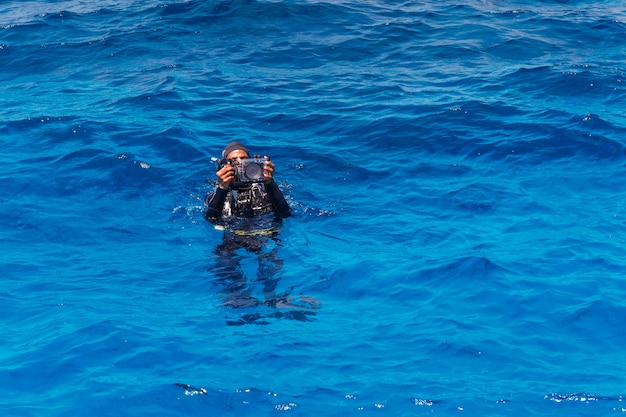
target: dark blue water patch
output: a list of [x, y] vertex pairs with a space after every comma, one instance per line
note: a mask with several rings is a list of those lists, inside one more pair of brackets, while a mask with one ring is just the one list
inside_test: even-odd
[[439, 121], [445, 123], [449, 119], [443, 113], [439, 116], [417, 118], [398, 116], [391, 116], [371, 122], [365, 129], [370, 140], [370, 147], [378, 149], [381, 154], [385, 151], [394, 150], [394, 151], [413, 152], [418, 151], [429, 152], [436, 141], [439, 151], [447, 151], [453, 153], [469, 153], [470, 151], [460, 151], [465, 144], [461, 137], [465, 132], [452, 128], [442, 131]]
[[619, 85], [616, 81], [614, 76], [610, 75], [607, 80], [606, 75], [593, 71], [583, 69], [574, 73], [572, 72], [551, 76], [553, 82], [545, 86], [545, 93], [551, 95], [568, 97], [572, 95], [577, 95], [582, 100], [594, 98], [604, 99], [608, 95], [612, 93], [613, 89]]
[[[525, 113], [498, 103], [491, 105], [469, 102], [449, 111], [427, 116], [423, 115], [418, 119], [391, 119], [379, 121], [388, 141], [374, 144], [381, 147], [388, 146], [432, 152], [436, 150], [459, 155], [475, 156], [479, 155], [499, 159], [513, 157], [512, 153], [519, 153], [537, 160], [565, 159], [574, 156], [607, 159], [618, 159], [623, 157], [623, 145], [613, 138], [603, 137], [605, 133], [621, 130], [619, 126], [612, 125], [594, 115], [574, 115], [553, 110], [543, 114]], [[473, 137], [479, 128], [486, 129], [480, 137]], [[467, 133], [456, 128], [460, 125], [466, 125]], [[555, 118], [561, 118], [563, 125], [554, 124]], [[479, 145], [481, 138], [486, 142], [484, 146]], [[373, 132], [377, 132], [375, 124]], [[547, 119], [550, 123], [544, 124]]]
[[[124, 343], [116, 329], [110, 327], [105, 333], [94, 332], [94, 327], [87, 326], [83, 329], [77, 329], [73, 332], [58, 334], [56, 338], [49, 340], [37, 340], [27, 349], [11, 358], [11, 364], [17, 362], [26, 364], [30, 372], [25, 372], [16, 367], [11, 366], [7, 375], [15, 388], [21, 391], [36, 387], [39, 392], [47, 392], [72, 379], [72, 375], [80, 374], [90, 367], [99, 362], [103, 364], [103, 355], [109, 356], [113, 354], [115, 344], [102, 343], [103, 340], [116, 341], [118, 345]], [[54, 351], [69, 357], [73, 360], [60, 362], [50, 361], [49, 354]], [[33, 378], [34, 374], [38, 378]]]
[[[624, 51], [623, 38], [626, 33], [626, 22], [615, 19], [611, 16], [598, 16], [598, 18], [588, 22], [581, 38], [587, 39], [588, 44], [593, 44], [597, 48], [612, 52], [600, 55], [603, 59], [603, 62], [619, 64], [619, 54]], [[602, 31], [603, 36], [598, 36], [599, 31]], [[610, 51], [615, 47], [615, 51]]]
[[[33, 44], [18, 46], [10, 45], [4, 48], [0, 49], [0, 55], [2, 58], [2, 64], [0, 64], [0, 73], [11, 76], [16, 81], [20, 80], [26, 84], [21, 88], [27, 88], [31, 82], [39, 76], [52, 73], [59, 68], [66, 66], [72, 66], [74, 52], [73, 48], [54, 45], [49, 47], [45, 45]], [[50, 61], [49, 56], [59, 54], [61, 58], [57, 61]], [[27, 68], [30, 70], [20, 72], [16, 70], [20, 68]], [[72, 51], [68, 56], [68, 51]]]
[[[236, 34], [246, 36], [248, 39], [249, 34], [272, 33], [281, 30], [280, 22], [293, 22], [301, 14], [314, 18], [316, 10], [323, 10], [326, 6], [317, 6], [292, 4], [259, 2], [244, 0], [231, 0], [227, 1], [196, 1], [181, 3], [172, 3], [166, 4], [159, 8], [158, 15], [163, 22], [188, 29], [194, 28], [198, 30], [208, 30], [228, 28], [228, 33], [220, 29], [219, 37], [229, 37]], [[284, 31], [285, 35], [291, 31]], [[257, 40], [261, 39], [257, 35]]]
[[[39, 30], [35, 32], [42, 36], [43, 44], [64, 44], [67, 42], [72, 43], [78, 40], [85, 40], [92, 39], [93, 33], [105, 29], [101, 26], [99, 27], [89, 19], [91, 12], [87, 14], [69, 11], [59, 11], [61, 12], [49, 13], [42, 15], [42, 22], [46, 27], [47, 30]], [[98, 15], [105, 23], [108, 16], [105, 12], [101, 15]]]
[[[25, 351], [12, 357], [10, 363], [16, 360], [27, 366], [18, 369], [11, 366], [5, 375], [11, 382], [14, 390], [23, 391], [34, 388], [43, 395], [58, 395], [59, 386], [63, 386], [65, 391], [64, 400], [57, 403], [54, 407], [70, 408], [84, 396], [92, 397], [91, 389], [98, 387], [97, 403], [101, 401], [111, 406], [124, 397], [124, 390], [116, 382], [117, 377], [133, 368], [138, 375], [147, 366], [153, 367], [155, 360], [162, 364], [169, 359], [159, 358], [151, 350], [146, 339], [140, 340], [141, 332], [121, 327], [114, 322], [103, 322], [74, 327], [70, 325], [60, 326], [57, 337], [49, 340], [37, 340]], [[175, 351], [176, 347], [172, 345], [168, 352], [167, 358], [186, 356], [183, 352]], [[155, 390], [154, 383], [148, 383], [142, 387], [138, 386], [136, 391], [147, 392]], [[50, 360], [52, 352], [56, 355], [62, 354], [68, 360], [64, 361]], [[16, 400], [15, 405], [20, 404], [21, 400]], [[31, 405], [38, 404], [31, 401]]]
[[219, 16], [231, 10], [238, 2], [235, 0], [228, 0], [220, 1], [216, 0], [214, 1], [199, 1], [177, 2], [168, 2], [155, 6], [156, 14], [161, 18], [168, 22], [173, 22], [179, 20], [189, 23], [193, 23], [197, 21], [201, 22], [213, 16]]
[[572, 130], [563, 130], [557, 129], [553, 135], [553, 145], [556, 145], [560, 154], [566, 156], [571, 152], [582, 159], [603, 160], [618, 160], [624, 157], [624, 146], [620, 143], [605, 137], [589, 134], [588, 132]]
[[40, 163], [37, 158], [48, 158], [54, 155], [58, 157], [62, 155], [63, 147], [72, 148], [73, 144], [79, 143], [87, 148], [101, 142], [104, 132], [112, 126], [87, 120], [80, 116], [60, 116], [54, 117], [46, 115], [40, 115], [23, 119], [19, 118], [7, 121], [0, 125], [0, 132], [6, 135], [12, 135], [27, 139], [30, 151], [23, 160], [24, 164], [29, 166]]
[[[296, 202], [315, 201], [318, 208], [334, 211], [331, 207], [344, 204], [357, 205], [369, 199], [370, 204], [379, 205], [376, 201], [372, 200], [371, 194], [359, 192], [359, 184], [376, 184], [388, 175], [388, 172], [375, 171], [377, 164], [367, 160], [351, 162], [348, 157], [341, 154], [327, 156], [319, 153], [300, 150], [295, 153], [296, 162], [280, 168], [280, 179], [290, 185], [286, 189], [287, 194]], [[273, 158], [276, 163], [283, 163], [293, 158], [288, 158], [287, 153]], [[307, 204], [301, 208], [305, 210], [312, 208]], [[332, 190], [339, 190], [339, 193], [333, 193]], [[314, 182], [319, 186], [313, 187]], [[289, 148], [285, 151], [289, 154]]]
[[[167, 128], [162, 133], [134, 131], [118, 126], [79, 120], [78, 118], [45, 118], [44, 122], [38, 119], [31, 119], [19, 122], [11, 122], [2, 130], [16, 134], [40, 137], [41, 143], [33, 157], [21, 161], [32, 168], [36, 168], [29, 177], [10, 179], [15, 185], [20, 184], [27, 187], [36, 186], [37, 182], [49, 182], [41, 178], [48, 170], [52, 169], [68, 178], [79, 180], [72, 185], [76, 188], [98, 186], [92, 180], [90, 186], [83, 182], [90, 177], [89, 172], [95, 173], [105, 182], [113, 181], [123, 187], [145, 187], [151, 181], [159, 182], [164, 181], [154, 176], [158, 170], [163, 175], [176, 174], [168, 170], [174, 166], [170, 163], [165, 172], [159, 165], [164, 161], [176, 161], [187, 164], [204, 160], [207, 156], [196, 147], [188, 143], [193, 136], [190, 132], [180, 128]], [[103, 144], [106, 140], [120, 141], [114, 148], [121, 150], [133, 150], [142, 154], [142, 158], [123, 151], [118, 153], [92, 147]], [[73, 145], [81, 148], [63, 155], [61, 148], [71, 149]], [[71, 185], [73, 181], [63, 185], [59, 177], [55, 184], [63, 188]], [[125, 169], [119, 170], [121, 166], [113, 161], [130, 163]], [[106, 177], [107, 173], [113, 176]]]
[[[32, 22], [25, 24], [10, 25], [0, 28], [4, 44], [10, 47], [15, 46], [34, 45], [40, 45], [45, 44], [46, 35], [49, 35], [49, 26], [40, 21]], [[28, 33], [37, 36], [41, 36], [40, 40], [33, 37], [24, 36]]]
[[494, 211], [502, 198], [498, 196], [498, 193], [494, 191], [492, 187], [479, 184], [473, 184], [451, 192], [445, 199], [463, 210], [467, 210], [476, 215], [483, 215]]
[[484, 281], [505, 272], [505, 268], [484, 257], [466, 257], [436, 266], [432, 267], [426, 267], [419, 271], [416, 278], [420, 280], [443, 282], [441, 281], [467, 283], [476, 280]]
[[[152, 43], [157, 43], [164, 36], [160, 27], [154, 29], [146, 28], [144, 32], [138, 30], [131, 32], [121, 30], [117, 27], [110, 27], [100, 33], [95, 33], [90, 30], [86, 30], [84, 36], [79, 36], [73, 29], [54, 28], [55, 37], [45, 36], [45, 43], [33, 43], [26, 45], [15, 45], [10, 43], [0, 51], [4, 57], [2, 71], [9, 71], [16, 68], [28, 68], [32, 70], [27, 73], [22, 73], [23, 78], [49, 74], [57, 75], [68, 72], [73, 73], [77, 79], [100, 79], [103, 73], [110, 71], [117, 71], [121, 73], [122, 65], [116, 67], [115, 63], [144, 55], [155, 53]], [[78, 68], [75, 63], [81, 58], [86, 56], [99, 63], [98, 65]], [[142, 66], [155, 60], [147, 60], [132, 67]], [[127, 77], [120, 75], [117, 82]], [[55, 56], [56, 60], [50, 60], [49, 56]]]
[[[523, 14], [517, 14], [514, 20], [508, 20], [513, 26], [509, 33], [510, 37], [523, 36], [523, 42], [533, 47], [538, 56], [544, 56], [547, 60], [552, 56], [566, 54], [574, 47], [585, 49], [586, 47], [585, 39], [593, 32], [593, 20], [576, 22], [571, 17], [567, 11], [564, 11], [565, 15], [561, 16], [556, 15], [548, 16], [541, 15], [536, 12], [531, 12]], [[515, 42], [515, 38], [509, 41]], [[575, 15], [578, 17], [583, 15]]]
[[136, 108], [141, 108], [143, 111], [152, 110], [156, 112], [169, 111], [177, 112], [179, 115], [191, 109], [191, 105], [184, 100], [179, 94], [173, 91], [167, 92], [156, 92], [141, 94], [140, 96], [129, 98], [123, 98], [111, 105], [118, 108], [127, 109], [131, 111]]
[[531, 39], [525, 38], [527, 39], [510, 39], [498, 44], [488, 47], [486, 51], [497, 59], [504, 59], [517, 62], [521, 59], [529, 61], [545, 55], [549, 53], [552, 44], [546, 41]]
[[[503, 85], [511, 85], [527, 95], [539, 94], [563, 96], [571, 96], [574, 92], [579, 93], [586, 93], [591, 91], [590, 87], [596, 77], [604, 77], [613, 75], [602, 68], [591, 69], [589, 65], [579, 64], [546, 65], [535, 66], [525, 66], [507, 74], [503, 78]], [[618, 78], [615, 73], [614, 80]]]
[[446, 179], [456, 179], [470, 175], [474, 170], [469, 166], [456, 163], [450, 163], [446, 164], [433, 161], [423, 161], [423, 160], [418, 163], [410, 164], [406, 169], [406, 174], [412, 177]]
[[[180, 164], [209, 164], [209, 144], [193, 132], [180, 126], [174, 126], [158, 132], [145, 132], [146, 137], [141, 139], [141, 142], [145, 143], [155, 155], [163, 161], [168, 161]], [[136, 138], [126, 140], [129, 146], [136, 142]]]
[[[521, 157], [528, 163], [542, 164], [563, 161], [570, 161], [574, 158], [578, 158], [583, 161], [589, 162], [603, 160], [608, 162], [621, 160], [624, 156], [624, 146], [619, 142], [575, 128], [570, 129], [551, 125], [543, 125], [538, 123], [533, 125], [533, 131], [529, 130], [530, 125], [521, 124], [503, 125], [501, 129], [506, 129], [506, 134], [502, 137], [511, 139], [499, 142], [494, 142], [472, 149], [470, 156], [481, 156], [498, 160], [519, 161]], [[530, 133], [532, 137], [525, 140], [515, 139]], [[585, 117], [577, 117], [579, 121]], [[517, 136], [515, 132], [521, 133]]]
[[284, 3], [262, 2], [243, 0], [220, 1], [215, 10], [222, 12], [227, 11], [232, 18], [243, 18], [246, 23], [252, 19], [261, 23], [259, 27], [264, 28], [267, 23], [284, 23], [276, 26], [288, 27], [293, 24], [293, 28], [300, 30], [307, 29], [300, 23], [309, 22], [314, 27], [327, 25], [331, 27], [344, 28], [357, 25], [357, 23], [369, 22], [371, 18], [369, 14], [338, 4], [331, 4], [317, 3], [313, 4], [299, 3]]
[[[626, 310], [625, 306], [610, 300], [598, 300], [587, 305], [572, 307], [576, 309], [564, 317], [562, 323], [565, 328], [574, 334], [577, 339], [585, 340], [589, 347], [602, 345], [606, 353], [613, 352], [617, 353], [623, 349], [626, 344], [626, 332], [621, 324], [626, 316]], [[615, 363], [616, 368], [621, 364]]]
[[[611, 137], [614, 131], [621, 132], [626, 129], [618, 124], [609, 122], [610, 121], [605, 120], [599, 115], [591, 113], [581, 118], [578, 116], [572, 116], [570, 121], [572, 125], [577, 126], [595, 136], [600, 136]], [[621, 133], [617, 135], [617, 139], [622, 136]], [[624, 142], [617, 140], [620, 144]]]
[[146, 162], [135, 158], [132, 154], [124, 153], [117, 155], [97, 149], [87, 149], [67, 154], [54, 164], [61, 175], [57, 175], [58, 195], [69, 195], [100, 187], [101, 192], [127, 192], [136, 193], [141, 191], [148, 192], [151, 186], [160, 186], [166, 173], [163, 169], [153, 167]]

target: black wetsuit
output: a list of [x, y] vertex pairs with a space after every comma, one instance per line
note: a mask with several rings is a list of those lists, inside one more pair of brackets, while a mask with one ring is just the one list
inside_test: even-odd
[[288, 204], [278, 186], [272, 179], [269, 183], [253, 183], [248, 188], [230, 189], [223, 189], [218, 187], [213, 194], [211, 194], [206, 198], [207, 208], [204, 217], [208, 220], [214, 223], [226, 222], [230, 219], [235, 218], [251, 218], [274, 212], [275, 218], [282, 219], [290, 216], [291, 212]]

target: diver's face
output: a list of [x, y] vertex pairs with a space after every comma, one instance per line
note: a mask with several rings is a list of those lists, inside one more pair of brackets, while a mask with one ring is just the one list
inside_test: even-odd
[[234, 150], [227, 155], [227, 159], [244, 159], [249, 158], [249, 157], [248, 153], [243, 150]]

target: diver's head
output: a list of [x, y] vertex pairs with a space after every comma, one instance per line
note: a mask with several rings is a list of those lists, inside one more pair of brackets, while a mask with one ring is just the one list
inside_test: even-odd
[[234, 141], [227, 145], [224, 149], [222, 153], [222, 158], [227, 159], [240, 159], [249, 158], [249, 152], [246, 146], [238, 142]]

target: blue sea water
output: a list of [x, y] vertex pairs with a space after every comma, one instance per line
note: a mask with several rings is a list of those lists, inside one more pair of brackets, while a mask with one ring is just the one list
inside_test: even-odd
[[[622, 1], [549, 0], [540, 2], [483, 0], [422, 2], [279, 0], [7, 0], [0, 6], [0, 331], [0, 408], [5, 416], [420, 416], [604, 416], [626, 414], [626, 185], [626, 7]], [[242, 140], [257, 153], [271, 156], [277, 167], [276, 179], [294, 210], [277, 237], [261, 239], [258, 250], [219, 256], [223, 233], [202, 219], [204, 197], [214, 188], [214, 158], [232, 139]]]

